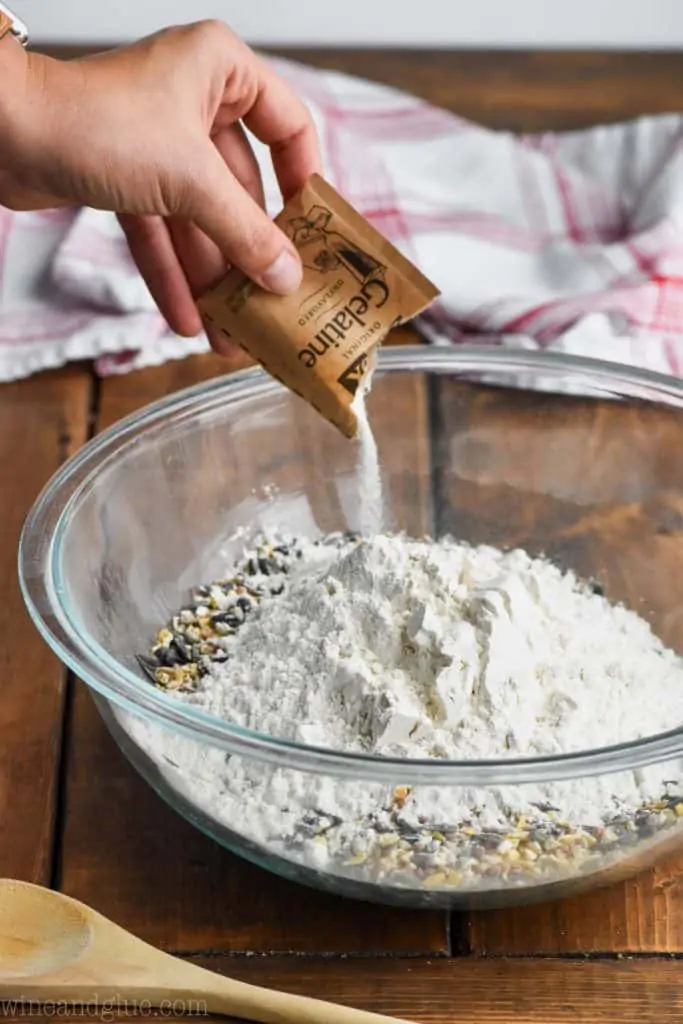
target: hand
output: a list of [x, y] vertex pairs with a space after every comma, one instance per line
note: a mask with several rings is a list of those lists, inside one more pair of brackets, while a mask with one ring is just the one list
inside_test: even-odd
[[[135, 261], [163, 315], [178, 334], [193, 336], [202, 329], [194, 298], [235, 264], [266, 289], [284, 294], [294, 291], [301, 281], [301, 261], [292, 244], [264, 213], [263, 185], [242, 124], [270, 148], [276, 175], [285, 201], [321, 166], [316, 135], [308, 110], [284, 82], [221, 22], [210, 21], [168, 30], [133, 45], [81, 60], [64, 62], [22, 51], [13, 40], [4, 40], [0, 61], [6, 79], [11, 70], [5, 61], [11, 45], [15, 69], [0, 110], [0, 203], [16, 210], [76, 204], [117, 211]], [[226, 343], [212, 337], [213, 346], [219, 349]]]

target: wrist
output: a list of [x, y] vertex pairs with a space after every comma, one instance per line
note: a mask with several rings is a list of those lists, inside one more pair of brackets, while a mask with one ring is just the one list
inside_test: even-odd
[[29, 113], [30, 103], [30, 65], [32, 57], [11, 34], [7, 34], [0, 41], [0, 166], [4, 169], [10, 169], [14, 162], [17, 148], [20, 142], [21, 127]]
[[5, 37], [0, 43], [0, 166], [30, 179], [41, 170], [51, 152], [54, 161], [59, 152], [55, 144], [61, 135], [59, 113], [68, 106], [68, 96], [64, 97], [63, 79], [68, 63], [26, 50], [13, 38]]

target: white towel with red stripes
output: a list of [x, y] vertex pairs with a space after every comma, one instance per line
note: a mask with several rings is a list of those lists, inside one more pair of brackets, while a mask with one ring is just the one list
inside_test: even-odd
[[[683, 376], [683, 117], [671, 115], [565, 134], [519, 135], [487, 130], [408, 95], [358, 79], [277, 60], [273, 62], [309, 105], [322, 139], [326, 175], [342, 193], [438, 285], [443, 296], [417, 324], [428, 341], [443, 344], [467, 342], [583, 354]], [[114, 216], [90, 209], [19, 214], [0, 208], [0, 380], [11, 380], [73, 360], [94, 359], [99, 373], [120, 372], [207, 350], [206, 338], [180, 339], [167, 330], [133, 264]], [[266, 152], [257, 145], [270, 213], [276, 214], [281, 204]]]

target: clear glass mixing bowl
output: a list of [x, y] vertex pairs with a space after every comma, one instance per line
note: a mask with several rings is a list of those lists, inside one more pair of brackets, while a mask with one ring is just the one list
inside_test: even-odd
[[[259, 371], [249, 371], [192, 388], [148, 407], [95, 438], [51, 479], [27, 519], [20, 547], [20, 575], [26, 603], [39, 630], [61, 659], [87, 683], [105, 721], [128, 759], [167, 802], [214, 839], [264, 867], [312, 885], [367, 899], [420, 906], [494, 906], [564, 895], [630, 874], [678, 844], [683, 836], [683, 731], [672, 721], [672, 732], [611, 748], [552, 757], [479, 762], [403, 761], [315, 749], [245, 731], [150, 685], [135, 660], [196, 584], [217, 578], [240, 546], [239, 529], [277, 526], [301, 535], [356, 527], [356, 449], [300, 400]], [[546, 553], [645, 616], [665, 642], [677, 649], [683, 608], [683, 387], [670, 378], [604, 363], [524, 352], [424, 348], [384, 350], [369, 406], [383, 464], [393, 527], [414, 535], [450, 533], [465, 540]], [[277, 827], [244, 785], [231, 785], [257, 766], [273, 780], [273, 792], [306, 791], [313, 775], [324, 776], [341, 801], [363, 787], [379, 808], [400, 810], [410, 793], [431, 790], [455, 810], [435, 820], [381, 827], [373, 810], [355, 823], [327, 818], [314, 807], [287, 832]], [[568, 821], [545, 807], [543, 823], [515, 815], [504, 835], [472, 824], [477, 806], [492, 798], [513, 809], [552, 780], [556, 792], [588, 785], [605, 801], [602, 825]], [[625, 814], [612, 797], [636, 773], [666, 778], [658, 799]]]

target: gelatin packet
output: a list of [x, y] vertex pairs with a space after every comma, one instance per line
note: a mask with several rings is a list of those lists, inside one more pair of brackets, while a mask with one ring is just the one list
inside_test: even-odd
[[374, 367], [376, 348], [394, 326], [407, 322], [425, 309], [440, 294], [436, 287], [321, 177], [314, 174], [275, 219], [300, 253], [304, 268], [303, 282], [296, 293], [278, 297], [255, 284], [235, 268], [199, 299], [198, 305], [204, 319], [233, 337], [265, 370], [306, 401], [349, 438], [357, 436], [358, 422], [352, 403], [361, 384]]

